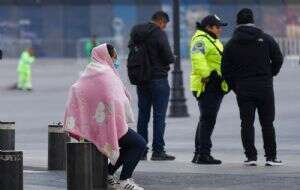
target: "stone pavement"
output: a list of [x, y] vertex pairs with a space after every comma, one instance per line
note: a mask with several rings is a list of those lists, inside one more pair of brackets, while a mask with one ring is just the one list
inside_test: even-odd
[[[194, 135], [199, 113], [196, 103], [188, 89], [188, 73], [190, 69], [189, 63], [183, 60], [182, 64], [188, 109], [191, 117], [185, 118], [168, 118], [166, 132], [166, 147], [168, 152], [175, 154], [177, 158], [175, 162], [155, 162], [149, 161], [139, 163], [135, 177], [137, 182], [149, 190], [164, 189], [179, 190], [183, 189], [190, 190], [196, 189], [211, 190], [235, 189], [239, 190], [258, 189], [271, 190], [300, 189], [300, 166], [299, 162], [300, 158], [299, 134], [300, 112], [300, 66], [286, 62], [279, 77], [275, 77], [275, 84], [277, 113], [275, 122], [277, 134], [279, 158], [285, 162], [285, 166], [276, 168], [267, 168], [263, 166], [264, 162], [261, 135], [259, 124], [256, 120], [256, 143], [259, 153], [260, 166], [256, 168], [243, 167], [241, 164], [244, 158], [240, 137], [239, 114], [233, 93], [225, 97], [221, 108], [213, 138], [213, 155], [223, 160], [223, 166], [197, 166], [190, 163], [193, 153], [193, 147]], [[75, 59], [38, 59], [33, 68], [33, 78], [34, 92], [11, 91], [2, 89], [16, 82], [16, 68], [17, 60], [0, 60], [0, 119], [6, 121], [16, 121], [16, 150], [24, 150], [24, 161], [25, 169], [24, 174], [25, 190], [66, 190], [66, 178], [64, 172], [46, 172], [47, 156], [47, 125], [52, 122], [61, 121], [63, 117], [64, 107], [69, 86], [76, 80], [82, 67]], [[133, 96], [133, 106], [136, 114], [137, 108], [135, 90], [126, 79], [125, 64], [120, 71], [122, 77]], [[150, 134], [153, 129], [150, 124]]]
[[[298, 167], [285, 166], [281, 167], [272, 167], [274, 168], [260, 166], [256, 167], [245, 167], [238, 164], [225, 164], [221, 166], [198, 166], [188, 163], [176, 162], [142, 162], [139, 166], [135, 175], [136, 181], [148, 190], [229, 190], [254, 190], [252, 189], [263, 190], [269, 189], [276, 190], [300, 190], [300, 168]], [[66, 183], [65, 172], [52, 172], [44, 171], [24, 170], [25, 180], [25, 190], [66, 190]], [[162, 167], [166, 171], [161, 171]]]

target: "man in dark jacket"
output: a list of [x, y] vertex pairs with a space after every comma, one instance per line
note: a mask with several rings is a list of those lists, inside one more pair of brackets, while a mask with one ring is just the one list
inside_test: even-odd
[[275, 165], [282, 165], [281, 161], [277, 160], [277, 156], [275, 130], [273, 124], [275, 113], [273, 82], [273, 77], [278, 74], [283, 62], [283, 57], [278, 45], [273, 37], [265, 33], [254, 25], [253, 12], [246, 8], [239, 11], [237, 15], [237, 27], [232, 37], [226, 45], [224, 51], [221, 68], [224, 77], [237, 96], [237, 100], [240, 112], [241, 124], [241, 136], [243, 145], [247, 159], [244, 165], [257, 165], [257, 151], [254, 144], [254, 127], [255, 111], [257, 109], [262, 130], [266, 161], [266, 165], [272, 166]]
[[[151, 160], [174, 160], [175, 157], [167, 154], [164, 148], [165, 144], [164, 140], [165, 124], [165, 119], [169, 100], [170, 88], [168, 81], [168, 72], [170, 69], [170, 64], [174, 63], [174, 57], [169, 44], [166, 33], [163, 31], [169, 21], [169, 17], [164, 11], [157, 11], [152, 17], [151, 22], [134, 26], [131, 32], [131, 36], [137, 36], [147, 39], [145, 43], [147, 48], [151, 67], [151, 78], [148, 83], [141, 85], [137, 85], [138, 105], [139, 111], [138, 116], [137, 131], [148, 143], [148, 123], [150, 118], [151, 108], [153, 106], [153, 139], [152, 148], [153, 152]], [[147, 150], [142, 159], [147, 160]], [[128, 46], [132, 43], [132, 39], [131, 39]]]
[[0, 59], [2, 59], [2, 50], [0, 48]]

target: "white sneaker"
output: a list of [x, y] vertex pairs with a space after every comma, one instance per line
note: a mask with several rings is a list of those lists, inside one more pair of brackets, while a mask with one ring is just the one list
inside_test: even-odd
[[273, 159], [267, 159], [266, 162], [265, 166], [282, 166], [283, 164], [281, 160]]
[[247, 166], [257, 166], [257, 160], [247, 159], [248, 160], [244, 161], [244, 165]]
[[111, 189], [117, 189], [119, 188], [119, 184], [116, 176], [112, 175], [108, 175], [106, 180], [108, 188]]
[[133, 179], [129, 179], [125, 180], [121, 180], [119, 181], [120, 185], [120, 190], [143, 190], [145, 189], [141, 187], [134, 182]]

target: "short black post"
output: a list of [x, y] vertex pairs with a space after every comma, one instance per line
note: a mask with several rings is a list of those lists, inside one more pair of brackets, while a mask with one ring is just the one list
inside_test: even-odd
[[91, 143], [67, 143], [67, 189], [70, 190], [93, 190], [92, 179], [92, 148]]
[[48, 125], [48, 170], [65, 170], [66, 168], [66, 143], [70, 141], [70, 139], [63, 129], [63, 125], [59, 122], [60, 123]]
[[22, 151], [6, 150], [4, 151], [0, 151], [0, 189], [3, 190], [23, 190], [23, 155]]
[[0, 150], [14, 150], [15, 148], [15, 122], [6, 122], [0, 121]]
[[107, 187], [106, 179], [108, 174], [108, 160], [105, 155], [104, 155], [100, 152], [98, 150], [95, 145], [92, 145], [92, 170], [93, 186], [93, 190], [105, 190]]

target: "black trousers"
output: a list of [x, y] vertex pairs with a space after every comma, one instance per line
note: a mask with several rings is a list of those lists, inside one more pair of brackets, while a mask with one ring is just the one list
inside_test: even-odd
[[273, 123], [275, 117], [275, 113], [274, 92], [273, 87], [259, 87], [261, 88], [254, 87], [256, 88], [241, 88], [236, 92], [237, 96], [237, 100], [240, 112], [241, 126], [241, 136], [244, 149], [246, 157], [252, 159], [257, 159], [257, 151], [255, 147], [255, 132], [254, 125], [255, 115], [256, 109], [258, 112], [259, 120], [262, 128], [262, 132], [263, 140], [264, 144], [265, 156], [268, 159], [276, 158], [276, 142], [275, 131]]
[[113, 175], [122, 165], [123, 167], [120, 176], [119, 180], [125, 180], [131, 177], [141, 157], [144, 152], [146, 147], [146, 143], [142, 136], [141, 136], [131, 129], [129, 128], [128, 132], [122, 137], [119, 140], [120, 151], [120, 155], [118, 160], [115, 165], [109, 164], [108, 167], [108, 171], [109, 175]]
[[[199, 110], [200, 110], [200, 116], [199, 121], [197, 127], [195, 138], [195, 153], [200, 154], [210, 155], [211, 151], [212, 145], [211, 137], [213, 132], [216, 121], [217, 115], [224, 95], [221, 90], [220, 88], [220, 84], [216, 82], [209, 82], [206, 87], [205, 93], [204, 91], [199, 98], [197, 98]], [[195, 92], [194, 95], [195, 97]]]

